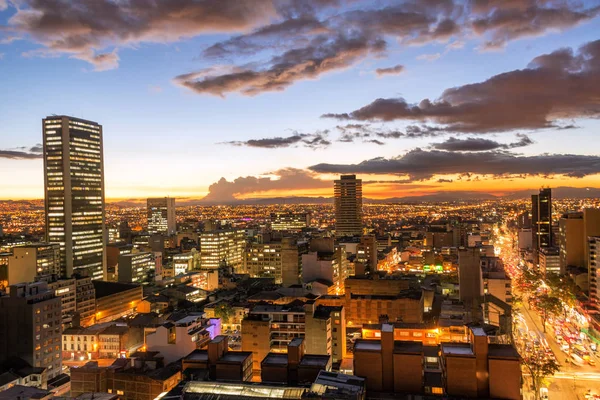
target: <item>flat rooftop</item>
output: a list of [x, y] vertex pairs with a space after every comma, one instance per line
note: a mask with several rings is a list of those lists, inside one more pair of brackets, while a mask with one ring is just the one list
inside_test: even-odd
[[381, 350], [381, 344], [380, 340], [357, 340], [355, 344], [355, 352], [358, 351], [375, 351], [380, 352]]
[[230, 351], [226, 353], [218, 360], [218, 363], [243, 363], [248, 357], [252, 356], [252, 352], [242, 351]]
[[206, 350], [202, 350], [196, 349], [186, 356], [184, 357], [183, 361], [208, 361], [208, 351]]
[[516, 349], [511, 345], [507, 344], [489, 344], [488, 351], [489, 357], [498, 358], [504, 358], [519, 359], [520, 356]]
[[261, 365], [286, 366], [288, 363], [288, 358], [287, 354], [279, 353], [268, 353], [266, 357], [262, 360]]
[[394, 353], [409, 354], [422, 354], [424, 345], [420, 342], [406, 341], [394, 341]]
[[305, 354], [302, 359], [299, 365], [302, 366], [311, 366], [311, 367], [315, 366], [320, 367], [324, 369], [330, 361], [330, 357], [331, 356], [327, 355]]
[[442, 343], [441, 348], [442, 354], [446, 355], [467, 356], [475, 356], [471, 348], [471, 345], [466, 343]]
[[96, 293], [96, 297], [97, 299], [120, 293], [126, 291], [137, 288], [140, 288], [140, 285], [134, 284], [114, 282], [108, 282], [96, 280], [92, 280]]

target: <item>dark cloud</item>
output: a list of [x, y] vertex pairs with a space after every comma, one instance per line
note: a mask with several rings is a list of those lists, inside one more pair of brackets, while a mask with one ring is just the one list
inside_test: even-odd
[[310, 15], [304, 15], [297, 18], [292, 18], [276, 23], [264, 26], [256, 30], [249, 34], [236, 36], [225, 41], [216, 43], [203, 51], [202, 56], [210, 58], [219, 58], [234, 55], [245, 55], [266, 49], [283, 48], [291, 46], [293, 44], [301, 44], [304, 39], [301, 35], [317, 34], [321, 34], [328, 31], [326, 25], [315, 17]]
[[223, 74], [207, 75], [205, 70], [195, 73], [184, 74], [175, 78], [176, 83], [197, 93], [214, 95], [224, 97], [225, 93], [236, 92], [246, 95], [255, 95], [270, 91], [281, 91], [298, 81], [308, 79], [315, 79], [324, 73], [347, 68], [370, 54], [378, 54], [385, 50], [386, 42], [377, 38], [373, 39], [362, 35], [346, 36], [339, 36], [332, 39], [325, 35], [320, 35], [311, 40], [306, 47], [289, 50], [280, 55], [275, 56], [266, 64], [258, 68], [248, 68]]
[[471, 23], [471, 27], [476, 34], [485, 35], [485, 42], [481, 48], [488, 49], [495, 49], [504, 47], [509, 41], [526, 37], [539, 36], [551, 31], [562, 31], [594, 18], [600, 11], [600, 7], [586, 8], [582, 2], [570, 1], [546, 1], [526, 0], [520, 1], [510, 0], [506, 1], [502, 0], [481, 1], [473, 0], [473, 11], [478, 14]]
[[83, 59], [97, 66], [112, 65], [118, 61], [114, 54], [101, 51], [107, 47], [129, 45], [144, 42], [170, 42], [204, 33], [242, 31], [266, 22], [277, 14], [272, 2], [268, 0], [257, 0], [250, 2], [234, 0], [127, 0], [116, 2], [112, 0], [23, 0], [4, 29], [7, 35], [30, 38], [51, 52], [72, 54], [77, 58]]
[[406, 175], [415, 180], [429, 179], [436, 175], [464, 174], [468, 173], [477, 175], [506, 176], [516, 175], [531, 176], [535, 175], [542, 176], [562, 175], [572, 177], [581, 177], [600, 173], [600, 156], [562, 154], [548, 154], [532, 156], [520, 156], [501, 151], [477, 152], [450, 152], [435, 150], [428, 151], [417, 148], [401, 156], [389, 159], [383, 158], [376, 158], [364, 161], [358, 164], [318, 164], [308, 168], [314, 172], [342, 174], [348, 173], [365, 174], [391, 174]]
[[258, 139], [252, 139], [245, 141], [237, 141], [223, 142], [223, 144], [228, 144], [236, 146], [243, 146], [259, 148], [281, 148], [290, 147], [296, 145], [301, 145], [314, 149], [327, 147], [332, 143], [326, 138], [329, 132], [328, 129], [311, 134], [297, 133], [287, 137], [277, 137]]
[[303, 170], [291, 168], [287, 168], [270, 173], [274, 177], [260, 177], [250, 176], [237, 178], [232, 181], [228, 181], [224, 178], [209, 186], [209, 194], [202, 200], [213, 202], [231, 202], [236, 200], [236, 196], [251, 193], [261, 192], [273, 190], [288, 190], [307, 189], [330, 188], [332, 182], [322, 180], [317, 178], [315, 173]]
[[397, 75], [404, 71], [405, 67], [402, 65], [396, 65], [396, 66], [385, 68], [379, 68], [375, 70], [376, 74], [379, 76], [390, 75]]
[[403, 120], [430, 121], [441, 125], [446, 131], [482, 133], [520, 129], [538, 129], [558, 126], [559, 120], [583, 117], [600, 117], [600, 102], [598, 96], [600, 92], [600, 40], [583, 45], [576, 54], [570, 49], [562, 49], [546, 55], [535, 58], [526, 69], [513, 71], [497, 75], [483, 82], [461, 86], [444, 91], [441, 97], [434, 101], [425, 98], [418, 104], [409, 104], [403, 98], [378, 99], [370, 104], [350, 113], [334, 114], [327, 114], [323, 116], [343, 120], [378, 120], [382, 121]]
[[34, 153], [42, 153], [43, 151], [43, 146], [40, 142], [29, 149], [29, 152]]
[[0, 158], [11, 159], [16, 160], [39, 159], [44, 155], [39, 152], [30, 152], [15, 150], [0, 150]]
[[504, 150], [523, 147], [533, 144], [533, 141], [526, 135], [519, 134], [518, 136], [519, 140], [515, 142], [506, 144], [498, 142], [497, 141], [483, 138], [475, 138], [471, 137], [463, 139], [452, 137], [448, 138], [446, 141], [439, 143], [434, 143], [430, 146], [436, 150], [457, 151], [487, 151], [504, 149]]

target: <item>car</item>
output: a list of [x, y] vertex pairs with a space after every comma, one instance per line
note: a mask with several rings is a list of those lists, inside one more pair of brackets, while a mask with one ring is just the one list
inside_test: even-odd
[[588, 361], [588, 363], [590, 366], [594, 366], [596, 365], [596, 361], [594, 359], [590, 358]]
[[541, 388], [540, 389], [540, 399], [545, 400], [549, 399], [548, 398], [548, 388], [543, 387]]

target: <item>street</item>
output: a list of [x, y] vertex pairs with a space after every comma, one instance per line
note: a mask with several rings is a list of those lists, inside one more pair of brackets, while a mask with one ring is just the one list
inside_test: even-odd
[[[551, 377], [546, 378], [541, 386], [548, 388], [548, 399], [585, 400], [589, 393], [600, 394], [600, 371], [597, 366], [600, 361], [597, 353], [572, 319], [564, 318], [549, 319], [546, 324], [546, 332], [544, 332], [541, 318], [536, 311], [523, 304], [519, 309], [515, 310], [513, 317], [515, 346], [522, 355], [536, 352], [540, 357], [555, 358], [561, 369]], [[495, 243], [497, 254], [503, 261], [507, 272], [513, 280], [520, 272], [520, 258], [513, 245], [514, 239], [508, 233], [503, 236], [498, 232]], [[523, 373], [525, 381], [523, 387], [524, 398], [528, 400], [534, 398], [534, 393], [530, 390], [531, 380], [528, 369], [524, 366]], [[514, 295], [524, 297], [520, 292], [513, 286]], [[573, 363], [574, 357], [580, 365]], [[504, 232], [510, 232], [505, 227]], [[595, 367], [589, 364], [595, 362]]]

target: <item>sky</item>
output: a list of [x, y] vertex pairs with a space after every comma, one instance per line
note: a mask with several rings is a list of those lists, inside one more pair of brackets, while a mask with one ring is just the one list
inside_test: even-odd
[[422, 195], [448, 191], [502, 194], [545, 186], [600, 187], [600, 156], [597, 144], [600, 110], [600, 0], [422, 0], [418, 1], [304, 0], [0, 0], [0, 199], [35, 199], [43, 197], [42, 118], [54, 114], [75, 116], [103, 124], [106, 198], [111, 199], [139, 199], [152, 196], [203, 199], [220, 204], [240, 199], [288, 196], [332, 196], [332, 180], [341, 174], [355, 174], [362, 179], [364, 196], [375, 199]]

